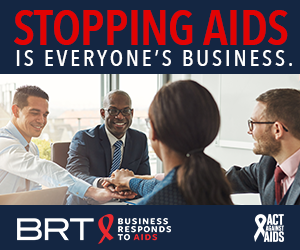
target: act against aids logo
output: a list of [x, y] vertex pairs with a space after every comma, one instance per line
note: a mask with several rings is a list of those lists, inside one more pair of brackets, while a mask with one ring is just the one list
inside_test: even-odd
[[255, 217], [255, 221], [258, 227], [258, 228], [254, 236], [254, 241], [256, 242], [259, 236], [262, 235], [264, 239], [264, 242], [284, 242], [284, 231], [283, 218], [284, 214], [268, 214], [267, 218], [264, 214], [259, 214]]

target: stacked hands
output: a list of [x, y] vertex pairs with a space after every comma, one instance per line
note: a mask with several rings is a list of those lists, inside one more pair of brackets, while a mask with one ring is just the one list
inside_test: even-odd
[[102, 185], [104, 188], [108, 188], [111, 192], [115, 192], [121, 195], [126, 195], [132, 193], [131, 189], [130, 191], [129, 183], [130, 179], [134, 178], [135, 177], [133, 171], [126, 169], [122, 169], [120, 170], [118, 169], [112, 173], [111, 177], [105, 178], [104, 179], [104, 183], [103, 181]]
[[[114, 198], [115, 199], [134, 199], [137, 194], [131, 191], [129, 185], [129, 181], [133, 178], [147, 179], [151, 179], [155, 176], [145, 175], [134, 175], [133, 171], [126, 169], [120, 169], [112, 173], [111, 177], [104, 178], [102, 185], [105, 189], [100, 188], [90, 187], [90, 189], [95, 189], [96, 195], [90, 197], [93, 199], [88, 199], [88, 204], [102, 204], [107, 202]], [[89, 189], [86, 194], [88, 196]]]
[[114, 193], [118, 193], [119, 195], [123, 195], [127, 196], [132, 194], [137, 195], [137, 194], [131, 191], [130, 188], [129, 183], [132, 178], [146, 179], [150, 179], [154, 178], [154, 176], [148, 175], [134, 175], [133, 171], [126, 169], [118, 169], [112, 173], [111, 177], [107, 178], [104, 178], [104, 182], [102, 184], [103, 187], [108, 189], [112, 192]]
[[[137, 194], [133, 192], [129, 189], [129, 186], [128, 187], [124, 185], [119, 185], [117, 184], [121, 182], [120, 181], [124, 182], [125, 177], [134, 177], [134, 173], [132, 171], [121, 169], [123, 170], [117, 170], [112, 174], [111, 178], [104, 178], [103, 182], [102, 183], [103, 188], [90, 187], [87, 191], [86, 196], [91, 198], [87, 199], [87, 203], [93, 205], [97, 205], [102, 204], [108, 202], [113, 199], [134, 199]], [[91, 191], [95, 192], [93, 194], [89, 194], [90, 190]], [[129, 185], [129, 180], [128, 179], [128, 183]]]

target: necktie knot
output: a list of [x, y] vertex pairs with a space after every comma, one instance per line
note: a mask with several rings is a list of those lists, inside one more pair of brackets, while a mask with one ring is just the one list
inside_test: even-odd
[[115, 142], [114, 145], [116, 148], [121, 148], [122, 144], [123, 144], [122, 140], [119, 140]]
[[282, 170], [280, 167], [276, 167], [274, 174], [274, 178], [275, 182], [280, 183], [281, 183], [281, 181], [286, 175]]

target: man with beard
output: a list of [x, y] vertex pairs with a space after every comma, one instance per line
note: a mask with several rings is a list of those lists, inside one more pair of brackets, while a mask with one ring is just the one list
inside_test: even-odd
[[227, 176], [232, 185], [233, 193], [260, 193], [262, 205], [291, 205], [300, 204], [300, 173], [299, 169], [300, 157], [300, 91], [293, 89], [273, 89], [262, 94], [256, 99], [257, 103], [251, 118], [248, 122], [249, 129], [248, 134], [252, 135], [255, 141], [253, 151], [256, 154], [263, 155], [259, 162], [243, 168], [234, 166], [227, 172]]
[[[96, 187], [102, 187], [103, 177], [109, 177], [116, 169], [123, 168], [131, 170], [138, 175], [150, 175], [150, 170], [147, 141], [145, 134], [130, 128], [132, 122], [133, 110], [131, 107], [131, 99], [127, 93], [118, 89], [107, 94], [103, 102], [103, 107], [100, 111], [101, 117], [105, 120], [105, 124], [96, 126], [95, 128], [83, 130], [76, 133], [70, 145], [67, 167], [66, 167], [69, 172]], [[86, 202], [72, 195], [68, 199], [68, 204], [86, 204]]]

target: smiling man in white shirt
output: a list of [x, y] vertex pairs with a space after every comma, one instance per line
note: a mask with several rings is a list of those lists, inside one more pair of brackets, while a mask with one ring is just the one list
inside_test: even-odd
[[67, 171], [51, 161], [44, 160], [39, 158], [39, 152], [37, 146], [31, 141], [32, 137], [38, 137], [47, 123], [49, 96], [42, 90], [35, 86], [24, 86], [17, 89], [13, 99], [12, 112], [12, 119], [5, 127], [0, 129], [0, 194], [4, 194], [25, 191], [41, 189], [41, 184], [50, 187], [67, 186], [70, 193], [84, 199], [91, 198], [100, 203], [104, 203], [114, 198], [134, 198], [133, 193], [126, 196], [122, 196], [116, 193], [112, 193], [105, 189], [100, 189], [92, 186], [86, 182], [75, 177]]

